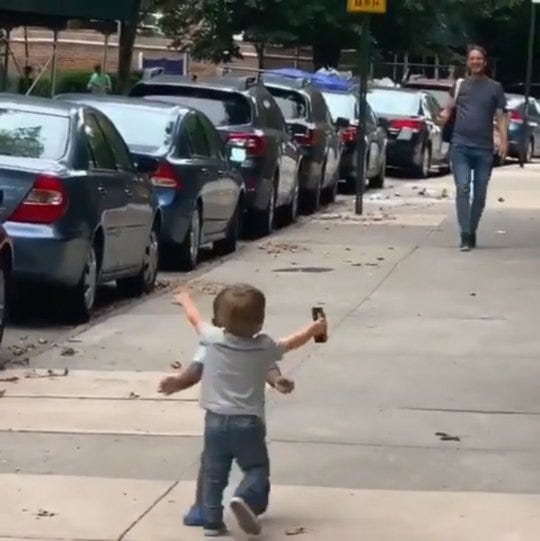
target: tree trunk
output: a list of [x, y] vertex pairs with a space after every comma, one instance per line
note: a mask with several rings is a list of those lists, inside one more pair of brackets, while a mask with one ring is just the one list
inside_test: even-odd
[[137, 34], [137, 21], [123, 21], [121, 24], [121, 29], [119, 43], [118, 72], [118, 83], [117, 92], [121, 94], [127, 94], [129, 91], [131, 75], [131, 68], [133, 57], [133, 50]]
[[312, 44], [313, 54], [313, 63], [315, 71], [321, 68], [329, 67], [338, 69], [341, 55], [341, 47], [338, 43], [321, 39]]

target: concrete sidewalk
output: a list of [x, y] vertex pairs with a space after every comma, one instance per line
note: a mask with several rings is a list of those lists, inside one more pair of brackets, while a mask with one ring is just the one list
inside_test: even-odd
[[[282, 366], [297, 381], [297, 390], [289, 398], [270, 393], [268, 418], [273, 488], [263, 539], [342, 540], [464, 541], [535, 541], [540, 538], [540, 373], [539, 354], [540, 166], [498, 168], [491, 187], [489, 206], [479, 234], [480, 249], [466, 255], [457, 251], [452, 182], [448, 177], [416, 182], [392, 180], [388, 189], [367, 195], [367, 215], [354, 217], [351, 198], [342, 198], [330, 210], [257, 244], [253, 244], [195, 280], [193, 287], [208, 316], [213, 295], [223, 283], [249, 281], [265, 290], [268, 300], [268, 332], [279, 337], [307, 321], [312, 305], [324, 305], [332, 324], [332, 340], [294, 353]], [[0, 403], [0, 539], [164, 541], [202, 539], [202, 532], [181, 527], [180, 515], [192, 501], [203, 427], [195, 390], [166, 400], [156, 393], [157, 382], [173, 361], [189, 362], [197, 341], [178, 310], [162, 295], [99, 323], [67, 344], [74, 355], [62, 356], [60, 346], [34, 358], [31, 369], [0, 372], [0, 378], [20, 378], [0, 385], [6, 392]]]

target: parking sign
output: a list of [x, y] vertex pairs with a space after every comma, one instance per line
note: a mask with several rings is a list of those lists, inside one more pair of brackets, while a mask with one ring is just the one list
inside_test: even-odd
[[381, 14], [386, 13], [387, 7], [387, 0], [347, 0], [347, 11], [353, 13], [376, 13]]

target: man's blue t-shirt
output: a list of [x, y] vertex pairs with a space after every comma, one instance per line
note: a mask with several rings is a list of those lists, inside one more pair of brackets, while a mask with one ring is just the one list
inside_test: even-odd
[[501, 84], [489, 78], [467, 78], [461, 84], [456, 101], [456, 120], [451, 144], [489, 150], [494, 148], [493, 123], [496, 111], [506, 109], [506, 98]]

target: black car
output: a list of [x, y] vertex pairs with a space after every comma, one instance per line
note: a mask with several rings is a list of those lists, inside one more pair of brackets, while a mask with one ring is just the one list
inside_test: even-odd
[[156, 159], [159, 165], [151, 180], [159, 200], [162, 216], [160, 233], [161, 255], [167, 260], [187, 270], [195, 268], [198, 262], [200, 245], [211, 243], [222, 253], [235, 251], [243, 212], [244, 198], [244, 186], [239, 173], [233, 169], [225, 155], [224, 145], [217, 131], [205, 115], [193, 109], [178, 105], [133, 98], [105, 96], [86, 94], [70, 94], [57, 97], [62, 99], [90, 105], [104, 113], [114, 124], [127, 143], [135, 159], [150, 157]]
[[33, 97], [4, 95], [0, 99], [0, 187], [3, 193], [0, 217], [14, 245], [13, 278], [20, 284], [34, 284], [42, 288], [60, 286], [68, 293], [58, 298], [65, 299], [77, 319], [88, 319], [94, 306], [97, 285], [115, 280], [122, 290], [133, 295], [151, 291], [155, 284], [158, 266], [158, 241], [162, 218], [156, 195], [147, 175], [157, 168], [157, 160], [147, 159], [135, 164], [125, 142], [109, 119], [98, 110], [84, 105]]
[[389, 137], [387, 149], [387, 166], [411, 171], [420, 178], [427, 178], [433, 168], [448, 168], [448, 155], [442, 139], [442, 131], [439, 121], [440, 108], [435, 98], [428, 92], [402, 88], [372, 87], [368, 93], [368, 102], [378, 117], [384, 119]]
[[131, 96], [142, 96], [148, 99], [165, 100], [193, 107], [205, 113], [217, 128], [227, 145], [229, 158], [241, 173], [246, 186], [246, 206], [250, 225], [259, 236], [270, 233], [274, 227], [276, 207], [286, 207], [290, 221], [296, 220], [298, 205], [298, 173], [300, 162], [300, 149], [288, 131], [283, 116], [269, 92], [252, 77], [226, 77], [215, 79], [194, 81], [186, 77], [159, 76], [139, 83], [131, 90]]
[[[344, 147], [341, 157], [339, 171], [339, 179], [345, 183], [348, 191], [354, 189], [357, 172], [359, 109], [359, 99], [357, 94], [350, 92], [343, 92], [323, 89], [322, 92], [330, 111], [334, 124], [338, 128]], [[366, 155], [366, 178], [370, 188], [383, 188], [385, 180], [387, 133], [385, 129], [379, 125], [379, 122], [368, 103], [367, 109], [366, 122], [367, 150]]]
[[[2, 341], [7, 319], [9, 308], [9, 304], [8, 300], [11, 294], [11, 286], [10, 288], [13, 264], [13, 245], [4, 227], [0, 223], [0, 342]], [[1, 198], [4, 194], [0, 194]]]
[[337, 191], [339, 172], [339, 166], [342, 149], [342, 145], [322, 93], [305, 79], [298, 79], [270, 74], [264, 74], [264, 83], [276, 101], [297, 141], [302, 146], [303, 154], [300, 169], [300, 184], [302, 204], [308, 212], [313, 212], [320, 206], [321, 196], [326, 195], [329, 202], [333, 200]]

